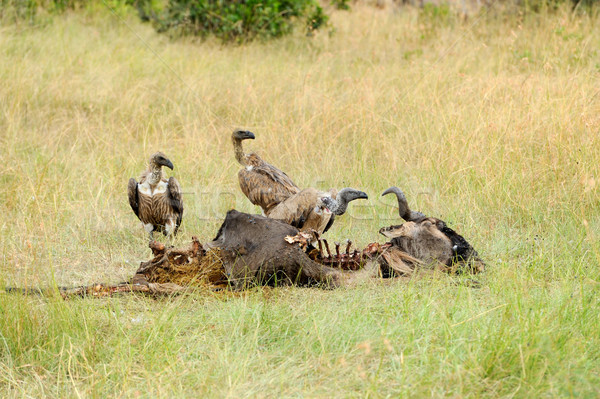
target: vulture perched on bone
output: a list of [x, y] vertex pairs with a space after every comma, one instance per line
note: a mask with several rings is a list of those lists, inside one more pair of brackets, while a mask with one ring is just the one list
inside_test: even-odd
[[351, 188], [344, 188], [338, 192], [333, 189], [327, 192], [320, 191], [313, 188], [307, 188], [292, 196], [279, 204], [266, 214], [271, 218], [281, 220], [303, 231], [314, 230], [320, 234], [327, 232], [332, 225], [336, 216], [342, 215], [346, 212], [349, 202], [358, 199], [368, 199], [367, 193]]
[[143, 172], [138, 182], [133, 178], [129, 179], [128, 190], [128, 196], [130, 205], [136, 215], [144, 225], [145, 230], [149, 233], [149, 240], [153, 240], [153, 231], [159, 231], [168, 236], [175, 236], [182, 220], [183, 210], [183, 205], [180, 185], [174, 177], [166, 178], [162, 170], [163, 165], [173, 170], [173, 164], [161, 151], [150, 156], [148, 169]]
[[310, 188], [302, 190], [281, 170], [265, 162], [255, 153], [245, 154], [242, 145], [242, 141], [248, 139], [255, 139], [255, 135], [251, 131], [237, 130], [232, 133], [232, 138], [236, 160], [245, 167], [238, 172], [239, 183], [242, 191], [253, 204], [260, 206], [267, 217], [281, 220], [304, 231], [312, 229], [321, 234], [327, 231], [332, 225], [336, 215], [344, 214], [350, 201], [361, 198], [367, 199], [369, 197], [364, 192], [350, 188], [343, 188], [339, 193], [335, 190], [325, 192]]
[[299, 188], [284, 172], [262, 160], [256, 153], [245, 154], [242, 145], [242, 141], [248, 139], [255, 139], [255, 135], [251, 131], [237, 130], [232, 133], [233, 145], [236, 159], [244, 168], [238, 172], [238, 177], [241, 190], [252, 203], [252, 204], [260, 206], [266, 215], [277, 205], [291, 196], [300, 192]]
[[383, 192], [382, 196], [393, 193], [397, 197], [400, 217], [408, 222], [401, 225], [391, 226], [379, 229], [380, 234], [391, 239], [391, 243], [403, 251], [427, 264], [438, 262], [445, 266], [450, 267], [454, 264], [464, 263], [471, 264], [473, 268], [483, 271], [485, 265], [475, 250], [463, 237], [447, 226], [445, 222], [439, 219], [427, 216], [420, 212], [413, 211], [409, 208], [407, 200], [403, 192], [398, 187], [392, 187]]

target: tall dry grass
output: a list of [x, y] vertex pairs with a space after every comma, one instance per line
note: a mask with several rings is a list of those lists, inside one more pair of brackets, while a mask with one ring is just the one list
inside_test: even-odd
[[139, 298], [65, 303], [0, 295], [1, 386], [12, 396], [186, 395], [261, 396], [303, 394], [310, 396], [349, 395], [455, 396], [540, 395], [558, 396], [597, 395], [599, 364], [598, 304], [600, 211], [598, 198], [600, 106], [600, 35], [597, 14], [575, 15], [564, 9], [549, 15], [510, 16], [486, 14], [463, 22], [453, 18], [443, 24], [408, 9], [397, 12], [358, 6], [350, 13], [336, 11], [331, 18], [335, 33], [233, 47], [190, 40], [171, 41], [131, 18], [111, 15], [69, 14], [40, 27], [0, 27], [0, 218], [2, 279], [6, 285], [39, 286], [115, 282], [128, 278], [149, 255], [145, 234], [125, 199], [127, 178], [138, 175], [150, 154], [159, 149], [169, 154], [185, 193], [186, 213], [178, 242], [188, 241], [191, 234], [210, 241], [228, 208], [257, 212], [239, 191], [229, 134], [236, 126], [251, 129], [258, 138], [247, 146], [287, 172], [301, 186], [360, 188], [371, 195], [368, 203], [356, 203], [328, 235], [334, 240], [351, 237], [359, 246], [378, 239], [378, 227], [399, 222], [391, 198], [379, 199], [379, 193], [393, 184], [404, 189], [413, 207], [446, 220], [472, 242], [490, 266], [479, 292], [454, 286], [446, 281], [319, 292], [296, 289], [259, 291], [237, 298], [194, 297], [155, 302]]

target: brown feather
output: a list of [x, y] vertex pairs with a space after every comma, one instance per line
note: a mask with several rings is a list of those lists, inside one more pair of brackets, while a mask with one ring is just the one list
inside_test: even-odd
[[[128, 194], [130, 205], [138, 218], [145, 224], [153, 224], [153, 231], [161, 231], [166, 235], [167, 233], [165, 228], [168, 223], [174, 223], [174, 228], [172, 235], [176, 233], [182, 221], [183, 211], [183, 203], [181, 193], [181, 189], [176, 179], [172, 177], [168, 180], [161, 176], [159, 182], [154, 185], [150, 185], [149, 180], [152, 176], [152, 171], [149, 169], [142, 173], [138, 182], [131, 178], [128, 185]], [[166, 185], [166, 189], [163, 193], [154, 192], [159, 185]], [[144, 192], [149, 190], [152, 192], [152, 196]]]
[[265, 162], [256, 153], [252, 153], [245, 156], [247, 166], [239, 171], [238, 177], [241, 190], [252, 203], [261, 207], [266, 214], [277, 205], [291, 196], [300, 192], [299, 187], [281, 170]]
[[332, 213], [320, 208], [320, 198], [323, 196], [331, 196], [331, 192], [324, 192], [311, 188], [307, 188], [290, 197], [273, 208], [266, 215], [271, 218], [281, 220], [289, 224], [297, 225], [302, 221], [301, 231], [307, 231], [312, 229], [320, 233], [324, 232], [332, 217]]

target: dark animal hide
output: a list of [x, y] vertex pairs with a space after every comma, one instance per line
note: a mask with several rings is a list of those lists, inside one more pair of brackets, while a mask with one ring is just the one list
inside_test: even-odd
[[264, 284], [271, 285], [292, 284], [307, 285], [319, 283], [334, 287], [339, 285], [343, 275], [342, 271], [313, 262], [298, 245], [291, 245], [285, 240], [285, 236], [294, 236], [298, 234], [298, 229], [280, 221], [261, 216], [242, 213], [232, 209], [227, 215], [216, 237], [208, 246], [220, 248], [226, 274], [232, 286], [237, 289], [246, 287], [250, 284]]

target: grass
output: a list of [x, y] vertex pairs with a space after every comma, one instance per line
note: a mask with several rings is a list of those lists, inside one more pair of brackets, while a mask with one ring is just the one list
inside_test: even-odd
[[294, 288], [258, 289], [238, 294], [202, 294], [155, 300], [134, 296], [100, 300], [78, 300], [0, 295], [0, 392], [3, 397], [199, 396], [540, 397], [597, 397], [600, 380], [600, 330], [598, 326], [600, 279], [600, 203], [598, 199], [600, 107], [599, 15], [574, 15], [563, 9], [552, 14], [509, 16], [489, 14], [463, 22], [450, 18], [442, 23], [410, 10], [397, 13], [357, 5], [352, 12], [333, 12], [334, 33], [232, 47], [191, 40], [170, 41], [132, 18], [77, 12], [58, 17], [41, 26], [7, 25], [0, 27], [0, 216], [2, 281], [6, 286], [65, 286], [126, 280], [149, 255], [145, 234], [126, 201], [127, 178], [139, 175], [152, 151], [163, 150], [175, 164], [174, 172], [185, 191], [186, 212], [178, 243], [187, 242], [192, 234], [210, 241], [227, 209], [258, 211], [239, 192], [229, 136], [234, 127], [248, 128], [258, 135], [248, 146], [287, 172], [301, 186], [361, 188], [372, 196], [368, 203], [356, 204], [328, 234], [332, 241], [351, 237], [359, 246], [384, 239], [376, 234], [380, 227], [399, 222], [392, 199], [378, 195], [391, 184], [403, 188], [414, 208], [447, 221], [470, 241], [489, 264], [489, 271], [480, 277], [482, 289], [455, 286], [450, 279], [373, 283], [334, 291]]

